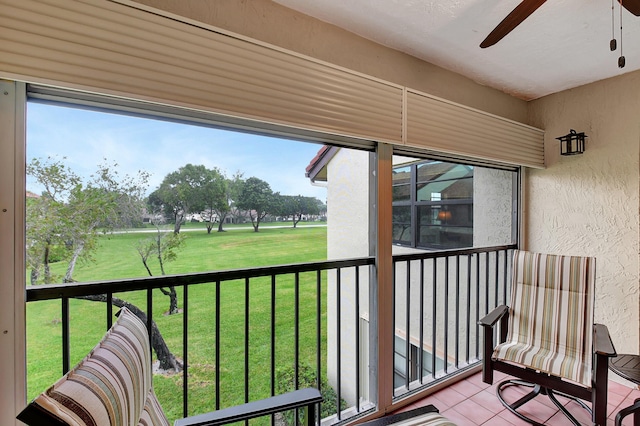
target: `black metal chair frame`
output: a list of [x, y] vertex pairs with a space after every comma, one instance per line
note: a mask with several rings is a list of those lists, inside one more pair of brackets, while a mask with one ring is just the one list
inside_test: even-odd
[[439, 413], [439, 411], [434, 405], [430, 404], [425, 406], [420, 407], [400, 413], [392, 414], [381, 417], [361, 423], [359, 426], [389, 426], [397, 423], [401, 423], [411, 419], [418, 416], [429, 413]]
[[[493, 384], [493, 371], [499, 371], [522, 380], [507, 380], [500, 383], [497, 388], [497, 393], [500, 400], [506, 408], [525, 421], [537, 426], [542, 425], [518, 412], [518, 408], [539, 395], [546, 395], [575, 425], [580, 426], [580, 424], [557, 399], [555, 395], [573, 399], [586, 409], [591, 412], [593, 424], [599, 426], [606, 426], [607, 408], [608, 362], [609, 358], [617, 355], [609, 335], [607, 327], [601, 324], [594, 324], [593, 337], [593, 363], [592, 386], [588, 388], [575, 383], [564, 380], [558, 377], [503, 361], [492, 359], [494, 348], [494, 331], [496, 324], [500, 324], [499, 343], [504, 343], [507, 337], [509, 314], [509, 308], [504, 305], [500, 305], [477, 323], [483, 327], [484, 335], [483, 364], [483, 382]], [[533, 390], [518, 400], [510, 404], [505, 401], [501, 394], [505, 388], [517, 385], [532, 387]], [[580, 400], [591, 402], [591, 409]]]
[[316, 419], [316, 404], [321, 403], [323, 399], [319, 391], [314, 388], [306, 388], [280, 395], [240, 405], [227, 408], [204, 414], [198, 415], [176, 420], [173, 426], [212, 426], [238, 422], [294, 409], [305, 409], [305, 426], [311, 426], [315, 425]]

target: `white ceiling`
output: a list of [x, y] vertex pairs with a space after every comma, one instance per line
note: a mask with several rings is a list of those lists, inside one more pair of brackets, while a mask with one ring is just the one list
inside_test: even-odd
[[612, 35], [612, 0], [549, 0], [496, 45], [483, 49], [478, 46], [500, 21], [519, 4], [518, 0], [273, 0], [282, 5], [327, 22], [384, 45], [407, 53], [468, 77], [482, 84], [490, 86], [526, 100], [535, 99], [555, 92], [640, 69], [640, 18], [623, 9], [622, 49], [627, 62], [624, 68], [617, 68], [620, 51], [620, 6], [615, 2], [615, 37], [618, 41], [618, 51], [610, 52], [609, 45]]

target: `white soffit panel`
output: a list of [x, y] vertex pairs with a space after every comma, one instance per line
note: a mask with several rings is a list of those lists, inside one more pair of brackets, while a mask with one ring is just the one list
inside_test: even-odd
[[400, 144], [402, 140], [402, 88], [305, 57], [231, 36], [202, 25], [183, 22], [119, 3], [101, 0], [0, 0], [0, 77], [84, 90], [202, 110], [230, 116], [328, 133]]
[[407, 91], [406, 145], [451, 154], [510, 164], [539, 168], [544, 168], [544, 132], [538, 129], [424, 94]]

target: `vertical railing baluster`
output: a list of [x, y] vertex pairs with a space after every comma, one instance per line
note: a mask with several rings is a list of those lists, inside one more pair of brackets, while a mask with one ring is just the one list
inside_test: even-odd
[[188, 417], [188, 354], [188, 285], [183, 285], [183, 417]]
[[[271, 278], [271, 320], [270, 318], [271, 338], [270, 371], [271, 385], [270, 392], [271, 396], [275, 396], [275, 381], [276, 359], [276, 275], [272, 273]], [[275, 426], [275, 414], [271, 414], [271, 425]]]
[[490, 308], [493, 309], [498, 306], [499, 283], [499, 252], [497, 251], [493, 254], [495, 254], [495, 288], [494, 301], [494, 305]]
[[341, 397], [341, 311], [342, 313], [341, 304], [341, 268], [337, 268], [336, 291], [336, 302], [337, 306], [336, 323], [336, 334], [337, 356], [337, 384], [336, 395], [337, 419], [341, 420], [341, 403], [340, 405]]
[[411, 378], [410, 375], [411, 372], [410, 367], [410, 358], [411, 354], [410, 345], [410, 303], [411, 281], [411, 265], [410, 261], [406, 261], [406, 265], [405, 306], [405, 336], [406, 334], [405, 343], [405, 386], [408, 391]]
[[244, 343], [244, 353], [245, 357], [244, 362], [244, 403], [249, 402], [249, 390], [250, 382], [249, 384], [250, 370], [250, 348], [249, 344], [250, 338], [250, 280], [247, 276], [245, 279], [245, 319], [244, 328], [245, 332]]
[[[299, 387], [299, 347], [300, 329], [299, 294], [299, 290], [300, 285], [299, 280], [299, 272], [295, 272], [294, 277], [294, 336], [294, 361], [295, 389], [297, 390]], [[297, 418], [297, 412], [296, 414], [296, 420]]]
[[484, 259], [485, 257], [485, 286], [484, 284], [485, 290], [485, 308], [484, 315], [485, 315], [489, 312], [490, 302], [489, 304], [490, 294], [490, 273], [489, 266], [490, 262], [489, 253], [483, 253], [485, 254]]
[[471, 277], [472, 259], [472, 255], [467, 255], [467, 302], [466, 307], [467, 311], [466, 322], [466, 362], [469, 363], [470, 361], [471, 335], [470, 337], [471, 329]]
[[360, 384], [361, 380], [360, 376], [361, 368], [361, 362], [360, 358], [361, 354], [360, 319], [360, 267], [355, 265], [355, 324], [356, 336], [355, 340], [356, 344], [356, 387], [355, 385], [356, 393], [356, 412], [360, 413]]
[[509, 251], [504, 249], [503, 268], [503, 301], [502, 303], [506, 305], [507, 303], [507, 297], [508, 275], [508, 267]]
[[418, 367], [420, 382], [422, 385], [424, 382], [424, 377], [423, 373], [424, 365], [423, 353], [424, 349], [424, 305], [424, 259], [420, 259], [420, 275], [419, 282], [420, 286], [419, 289], [419, 316], [420, 314], [419, 323], [419, 346], [420, 344], [419, 352]]
[[444, 298], [444, 349], [444, 367], [443, 365], [445, 374], [447, 374], [448, 368], [448, 341], [449, 319], [449, 255], [444, 258], [445, 262], [445, 274], [444, 281], [445, 279]]
[[113, 293], [110, 292], [106, 294], [106, 306], [107, 326], [107, 330], [108, 330], [112, 327], [113, 323], [113, 308], [112, 303], [113, 297]]
[[456, 303], [455, 310], [455, 358], [454, 364], [456, 369], [460, 368], [459, 367], [459, 358], [460, 322], [460, 256], [456, 255], [455, 262], [456, 274], [455, 299]]
[[435, 378], [436, 374], [437, 343], [437, 300], [437, 258], [433, 258], [433, 265], [432, 298], [433, 296], [432, 305], [432, 347], [431, 372], [432, 378]]
[[69, 371], [70, 367], [70, 340], [69, 331], [70, 327], [69, 302], [69, 297], [62, 297], [61, 300], [62, 329], [62, 363], [63, 375]]
[[476, 262], [475, 264], [476, 268], [476, 304], [475, 309], [476, 307], [475, 315], [476, 313], [475, 324], [475, 358], [479, 360], [479, 328], [478, 321], [480, 318], [480, 264], [480, 257], [479, 253], [474, 254]]
[[[322, 293], [322, 271], [318, 270], [316, 274], [316, 291], [317, 295], [316, 300], [316, 370], [316, 385], [319, 391], [322, 391], [321, 385], [322, 365], [322, 305], [321, 297]], [[322, 403], [320, 403], [317, 412], [318, 413], [317, 426], [321, 426], [321, 420], [320, 416]]]
[[153, 308], [153, 296], [152, 289], [147, 289], [146, 293], [147, 315], [147, 328], [149, 336], [149, 342], [151, 357], [153, 357], [153, 336], [154, 332], [153, 327], [153, 316], [152, 312]]
[[[397, 286], [396, 269], [397, 262], [392, 260], [392, 299], [391, 303], [392, 309], [392, 319], [393, 327], [392, 329], [394, 333], [392, 337], [392, 358], [395, 364], [395, 354], [397, 353], [396, 341], [395, 336], [395, 331], [397, 327], [396, 320], [396, 313], [397, 309], [396, 304], [396, 296]], [[395, 365], [393, 374], [392, 381], [394, 388], [394, 397], [395, 395]]]
[[220, 325], [221, 311], [220, 313], [221, 305], [221, 283], [219, 279], [215, 283], [215, 409], [220, 410], [220, 370], [221, 363], [220, 362], [220, 347], [221, 349], [220, 341], [221, 329]]
[[[299, 338], [300, 334], [299, 325], [300, 325], [299, 318], [299, 272], [295, 272], [294, 275], [294, 389], [299, 390]], [[294, 411], [295, 420], [294, 424], [299, 425], [299, 410], [297, 407]]]

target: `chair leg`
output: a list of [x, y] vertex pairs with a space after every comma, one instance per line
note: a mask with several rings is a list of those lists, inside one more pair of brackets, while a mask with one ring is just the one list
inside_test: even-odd
[[632, 413], [634, 414], [634, 426], [640, 426], [640, 398], [635, 400], [634, 404], [619, 411], [616, 416], [615, 421], [615, 426], [621, 426], [624, 418], [628, 415]]
[[494, 372], [492, 364], [491, 356], [493, 352], [493, 329], [490, 327], [483, 327], [484, 331], [483, 359], [483, 363], [482, 374], [483, 382], [489, 384], [493, 384], [493, 372]]
[[[581, 423], [567, 410], [565, 406], [560, 403], [555, 396], [556, 393], [549, 389], [547, 389], [547, 394], [551, 400], [568, 419], [576, 426], [581, 426]], [[558, 394], [562, 396], [570, 399], [582, 406], [586, 410], [591, 413], [593, 413], [591, 409], [579, 399], [573, 397], [562, 393]]]
[[608, 357], [597, 354], [594, 357], [594, 366], [593, 381], [594, 385], [592, 389], [592, 407], [593, 413], [592, 420], [595, 426], [606, 426], [607, 409], [608, 375]]
[[[545, 426], [525, 416], [517, 411], [521, 406], [533, 399], [541, 393], [541, 388], [539, 385], [535, 385], [518, 380], [512, 380], [506, 380], [498, 384], [496, 388], [496, 393], [501, 403], [511, 412], [519, 418], [535, 426]], [[524, 386], [533, 388], [533, 390], [510, 405], [502, 396], [502, 390], [510, 386]]]
[[[518, 410], [519, 408], [539, 395], [547, 395], [550, 399], [574, 426], [581, 426], [581, 424], [557, 399], [555, 394], [575, 401], [591, 415], [593, 411], [584, 403], [579, 399], [569, 395], [559, 392], [555, 392], [550, 389], [544, 387], [520, 380], [509, 379], [499, 383], [496, 389], [497, 395], [500, 401], [508, 410], [521, 419], [535, 426], [542, 426], [542, 424], [522, 414]], [[528, 393], [513, 403], [506, 402], [502, 395], [502, 391], [509, 386], [522, 386], [532, 388], [532, 391]]]

